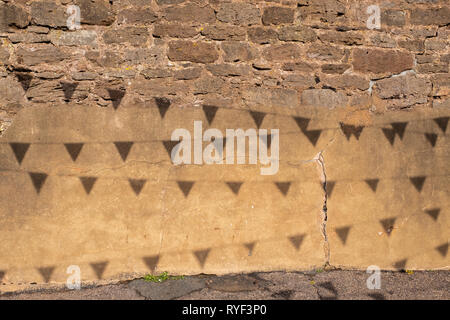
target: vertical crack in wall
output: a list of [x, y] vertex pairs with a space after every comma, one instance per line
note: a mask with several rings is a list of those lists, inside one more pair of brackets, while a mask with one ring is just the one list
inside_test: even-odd
[[323, 187], [324, 193], [323, 205], [321, 211], [321, 219], [322, 219], [320, 227], [322, 235], [324, 239], [324, 252], [326, 261], [325, 262], [325, 267], [329, 266], [330, 256], [330, 249], [328, 240], [327, 229], [328, 212], [327, 203], [328, 194], [327, 191], [327, 179], [324, 159], [323, 155], [323, 151], [321, 151], [315, 156], [314, 160], [318, 163], [321, 175], [320, 176], [320, 180]]

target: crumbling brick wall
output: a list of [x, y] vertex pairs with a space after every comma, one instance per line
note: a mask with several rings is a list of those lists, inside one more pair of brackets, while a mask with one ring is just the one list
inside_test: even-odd
[[[257, 105], [294, 108], [299, 105], [364, 108], [376, 112], [402, 108], [410, 110], [423, 105], [430, 107], [449, 106], [449, 61], [450, 7], [447, 1], [418, 0], [368, 1], [320, 0], [252, 0], [248, 1], [186, 0], [2, 0], [0, 4], [0, 129], [4, 131], [19, 108], [39, 104], [60, 104], [69, 103], [102, 107], [152, 106], [156, 104], [237, 106], [250, 107]], [[71, 17], [67, 12], [68, 5], [76, 5], [80, 10], [81, 28], [69, 31], [67, 21]], [[368, 28], [369, 13], [367, 7], [378, 4], [381, 18], [379, 28]]]

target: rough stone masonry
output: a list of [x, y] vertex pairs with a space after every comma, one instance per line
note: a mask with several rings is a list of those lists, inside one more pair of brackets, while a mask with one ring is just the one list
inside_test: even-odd
[[[0, 163], [1, 167], [0, 198], [0, 283], [65, 282], [68, 265], [80, 265], [84, 279], [99, 279], [166, 270], [175, 273], [220, 273], [285, 269], [296, 270], [326, 265], [363, 269], [374, 264], [386, 269], [448, 269], [449, 203], [448, 129], [450, 86], [450, 7], [447, 1], [431, 0], [350, 1], [340, 0], [190, 0], [0, 0]], [[280, 175], [266, 179], [260, 178], [253, 167], [173, 167], [169, 160], [170, 134], [175, 128], [190, 128], [194, 120], [202, 120], [216, 128], [280, 128]], [[370, 5], [380, 6], [380, 28], [367, 28]], [[69, 7], [75, 5], [80, 9], [80, 28], [68, 29]]]
[[[125, 91], [123, 104], [144, 105], [155, 104], [155, 96], [165, 97], [178, 106], [203, 103], [224, 106], [250, 106], [263, 103], [276, 107], [305, 105], [335, 107], [357, 106], [379, 112], [394, 109], [412, 109], [419, 106], [448, 106], [449, 86], [449, 38], [450, 8], [446, 1], [427, 0], [379, 1], [382, 28], [369, 30], [366, 25], [368, 16], [366, 9], [372, 1], [317, 0], [230, 1], [206, 0], [107, 0], [4, 1], [0, 3], [0, 125], [3, 130], [8, 126], [16, 112], [24, 106], [70, 102], [85, 105], [108, 106], [113, 98], [107, 90]], [[71, 32], [67, 27], [67, 5], [79, 5], [81, 17], [81, 29]]]

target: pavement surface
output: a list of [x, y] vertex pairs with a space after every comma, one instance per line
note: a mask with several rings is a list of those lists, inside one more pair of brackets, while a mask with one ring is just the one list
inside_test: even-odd
[[185, 300], [222, 299], [226, 300], [231, 299], [241, 300], [254, 299], [288, 299], [292, 300], [311, 299], [317, 300], [340, 299], [373, 299], [377, 300], [404, 299], [450, 300], [450, 271], [385, 272], [381, 272], [381, 289], [367, 289], [367, 279], [371, 275], [361, 271], [352, 271], [334, 270], [332, 271], [294, 272], [270, 272], [219, 276], [209, 275], [187, 276], [181, 279], [152, 282], [139, 279], [107, 285], [83, 287], [79, 290], [71, 290], [63, 288], [55, 289], [38, 289], [30, 291], [8, 293], [2, 292], [0, 296], [0, 300], [33, 299], [39, 300], [70, 299], [99, 299], [103, 300], [116, 299], [161, 300], [180, 299]]

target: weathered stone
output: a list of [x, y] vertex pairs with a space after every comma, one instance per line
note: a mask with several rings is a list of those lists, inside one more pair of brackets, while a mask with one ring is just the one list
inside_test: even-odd
[[97, 47], [97, 32], [93, 30], [80, 30], [67, 32], [63, 32], [58, 30], [52, 30], [49, 34], [49, 38], [52, 43], [59, 46], [84, 46]]
[[423, 52], [425, 49], [424, 41], [422, 40], [405, 40], [403, 41], [398, 41], [398, 43], [399, 47], [403, 48], [409, 51], [416, 52]]
[[103, 39], [106, 44], [112, 44], [129, 43], [132, 45], [137, 46], [145, 44], [149, 38], [149, 33], [146, 27], [128, 27], [124, 28], [106, 31], [103, 35]]
[[61, 72], [43, 71], [44, 72], [39, 72], [35, 73], [36, 77], [39, 78], [43, 79], [52, 80], [61, 78], [64, 74]]
[[317, 67], [317, 65], [304, 62], [290, 62], [283, 64], [282, 69], [285, 71], [292, 71], [309, 72], [313, 72]]
[[33, 2], [31, 5], [31, 17], [34, 24], [46, 26], [57, 27], [66, 27], [67, 21], [68, 16], [67, 16], [65, 11], [65, 7], [58, 5], [53, 2]]
[[374, 46], [384, 48], [395, 48], [397, 44], [395, 40], [390, 35], [383, 33], [378, 33], [370, 37], [370, 43]]
[[[23, 107], [20, 103], [16, 102], [11, 102], [9, 103], [0, 105], [1, 120], [6, 120], [11, 121], [13, 116], [17, 114]], [[4, 92], [6, 93], [4, 89], [8, 89], [16, 86], [15, 85], [10, 83], [10, 86], [4, 86], [6, 85], [8, 80], [7, 79], [4, 79], [0, 80], [0, 89]], [[13, 92], [21, 94], [18, 92], [19, 88], [15, 88], [17, 89]], [[5, 119], [5, 118], [9, 118], [10, 119]]]
[[351, 67], [351, 65], [347, 64], [325, 64], [321, 66], [321, 69], [323, 73], [332, 74], [341, 74], [343, 73]]
[[450, 99], [448, 98], [444, 98], [442, 99], [437, 99], [433, 100], [433, 105], [432, 103], [433, 108], [437, 109], [440, 108], [445, 109], [449, 109], [450, 107]]
[[183, 81], [174, 81], [171, 76], [166, 78], [142, 79], [133, 82], [133, 86], [129, 89], [146, 98], [154, 101], [154, 97], [164, 97], [171, 96], [182, 95], [182, 93], [187, 91], [190, 87], [188, 83]]
[[433, 38], [431, 39], [426, 39], [425, 42], [425, 48], [426, 50], [437, 51], [442, 51], [448, 48], [448, 44], [440, 39]]
[[[351, 109], [355, 107], [359, 109], [370, 109], [373, 105], [373, 98], [370, 93], [366, 90], [367, 91], [356, 91], [356, 92], [352, 90], [350, 94], [350, 92], [348, 92], [348, 105]], [[353, 88], [346, 88], [349, 89], [355, 89]]]
[[432, 74], [441, 73], [449, 73], [449, 64], [447, 63], [427, 63], [425, 64], [421, 64], [417, 66], [417, 71], [420, 73], [434, 73]]
[[231, 41], [226, 41], [221, 44], [221, 47], [225, 54], [224, 57], [224, 61], [229, 62], [247, 61], [252, 60], [254, 56], [250, 47], [247, 43]]
[[416, 104], [422, 104], [427, 103], [427, 97], [432, 88], [431, 81], [416, 76], [410, 73], [405, 75], [380, 80], [375, 83], [373, 92], [382, 99], [386, 100], [387, 106], [391, 108], [401, 108], [410, 107]]
[[17, 57], [17, 61], [21, 64], [29, 65], [32, 66], [43, 63], [53, 63], [60, 62], [68, 57], [56, 47], [52, 45], [48, 44], [41, 44], [30, 47], [19, 47], [16, 52]]
[[46, 34], [38, 34], [26, 32], [22, 33], [15, 33], [8, 35], [9, 40], [13, 43], [38, 43], [51, 42]]
[[400, 26], [404, 26], [406, 22], [406, 15], [405, 11], [395, 10], [381, 10], [381, 25], [395, 26], [400, 27]]
[[170, 77], [174, 74], [169, 70], [160, 68], [150, 68], [142, 71], [141, 72], [142, 76], [143, 74], [146, 79], [167, 78]]
[[265, 8], [262, 17], [262, 21], [264, 25], [268, 25], [273, 24], [277, 25], [280, 24], [293, 23], [294, 19], [294, 11], [292, 8], [280, 7], [267, 7], [269, 8]]
[[224, 92], [226, 88], [226, 84], [224, 80], [218, 77], [209, 76], [207, 77], [203, 77], [195, 81], [194, 94], [201, 94], [220, 93], [224, 93]]
[[98, 66], [103, 67], [116, 67], [120, 66], [123, 62], [124, 61], [122, 57], [119, 53], [111, 51], [106, 51], [100, 55], [100, 52], [96, 51], [88, 51], [85, 55], [87, 59], [91, 61], [96, 63]]
[[20, 28], [24, 28], [30, 23], [30, 18], [26, 10], [23, 8], [10, 3], [6, 4], [0, 3], [0, 31], [6, 31], [9, 26], [14, 26]]
[[450, 38], [450, 29], [448, 28], [439, 28], [437, 32], [437, 38], [442, 40], [444, 42], [448, 43], [448, 42]]
[[110, 78], [125, 79], [134, 79], [137, 73], [136, 71], [128, 69], [124, 69], [126, 70], [114, 70], [105, 72], [105, 75]]
[[120, 96], [120, 92], [124, 92], [125, 88], [122, 84], [122, 81], [118, 80], [109, 80], [107, 81], [102, 81], [96, 82], [95, 86], [93, 89], [93, 93], [99, 97], [105, 100], [110, 100], [114, 99], [111, 95], [111, 90], [115, 90], [114, 91], [117, 95], [117, 97]]
[[214, 93], [225, 94], [226, 90], [228, 89], [227, 84], [224, 80], [218, 77], [208, 76], [206, 77], [200, 77], [202, 78], [196, 80], [195, 83], [194, 90], [194, 94], [209, 94]]
[[256, 61], [252, 63], [253, 68], [257, 70], [263, 71], [267, 70], [271, 70], [272, 69], [272, 65], [264, 61]]
[[300, 88], [309, 88], [314, 87], [316, 83], [315, 78], [313, 75], [298, 74], [290, 74], [284, 77], [283, 85], [291, 87]]
[[202, 70], [203, 69], [194, 67], [195, 68], [187, 68], [180, 70], [175, 71], [174, 75], [175, 79], [180, 80], [190, 80], [199, 78], [201, 75]]
[[167, 60], [165, 52], [165, 48], [158, 46], [153, 46], [150, 48], [139, 48], [126, 50], [124, 53], [124, 59], [127, 63], [127, 65], [136, 65], [149, 64], [153, 66], [159, 66], [157, 65], [167, 64]]
[[10, 54], [7, 48], [3, 47], [0, 46], [0, 64], [7, 64], [9, 60]]
[[324, 33], [322, 33], [319, 37], [321, 41], [327, 42], [346, 45], [350, 46], [355, 45], [359, 45], [363, 44], [364, 40], [364, 38], [362, 34], [355, 32], [344, 32], [332, 31], [328, 31]]
[[445, 54], [440, 57], [440, 61], [444, 63], [449, 63], [450, 61], [450, 53], [446, 54]]
[[242, 28], [237, 27], [219, 26], [207, 26], [200, 31], [202, 35], [209, 39], [216, 40], [245, 40], [246, 31]]
[[279, 107], [294, 108], [299, 106], [298, 92], [292, 89], [272, 88], [252, 87], [254, 88], [247, 88], [242, 92], [242, 96], [244, 100], [246, 105], [250, 107]]
[[249, 29], [248, 30], [248, 37], [250, 41], [255, 43], [262, 44], [272, 43], [275, 42], [278, 36], [277, 32], [273, 29], [269, 28], [258, 27], [254, 27]]
[[287, 26], [289, 27], [284, 27], [280, 29], [279, 28], [278, 34], [279, 40], [284, 41], [290, 41], [309, 42], [313, 42], [317, 40], [317, 36], [315, 32], [312, 28], [308, 27], [298, 26]]
[[157, 4], [160, 5], [168, 5], [179, 4], [184, 2], [187, 0], [156, 0]]
[[183, 25], [177, 23], [173, 23], [169, 24], [166, 23], [162, 24], [154, 24], [153, 35], [156, 37], [163, 37], [165, 36], [177, 38], [188, 38], [193, 37], [199, 33], [199, 31], [196, 27]]
[[[66, 98], [63, 90], [63, 84], [59, 81], [47, 81], [46, 80], [42, 81], [32, 82], [31, 86], [27, 91], [27, 99], [35, 103], [63, 102]], [[89, 85], [83, 85], [81, 82], [76, 88], [71, 98], [72, 101], [81, 101], [87, 98], [88, 95]]]
[[98, 74], [94, 72], [82, 71], [84, 72], [75, 72], [71, 74], [72, 79], [77, 81], [92, 80], [96, 79], [98, 76]]
[[81, 15], [81, 23], [85, 24], [94, 25], [98, 25], [109, 26], [114, 22], [116, 17], [109, 0], [75, 0], [74, 3], [80, 7]]
[[307, 52], [307, 56], [310, 58], [321, 60], [339, 60], [343, 58], [345, 53], [345, 51], [344, 50], [334, 46], [321, 44], [313, 44], [308, 48]]
[[240, 65], [232, 64], [210, 64], [212, 65], [207, 65], [207, 70], [209, 70], [213, 75], [220, 76], [242, 76], [250, 74], [251, 70], [251, 69], [248, 65], [238, 64]]
[[343, 75], [326, 77], [321, 79], [321, 81], [325, 86], [337, 89], [352, 89], [365, 90], [369, 89], [369, 80], [363, 77], [357, 75], [349, 74], [345, 74]]
[[338, 0], [321, 0], [319, 1], [307, 1], [299, 8], [301, 21], [310, 21], [324, 23], [335, 23], [339, 21], [339, 19], [344, 19], [346, 12], [345, 4]]
[[39, 34], [48, 34], [49, 30], [49, 28], [41, 26], [29, 26], [26, 30], [26, 31]]
[[[20, 106], [25, 101], [23, 89], [19, 82], [15, 79], [11, 77], [6, 77], [4, 78], [0, 78], [0, 93], [1, 91], [0, 100], [0, 111], [5, 110], [9, 116], [6, 120], [10, 123], [13, 119], [13, 116], [21, 109]], [[5, 117], [2, 118], [5, 119]]]
[[132, 9], [125, 9], [120, 11], [118, 17], [118, 24], [147, 24], [152, 23], [158, 19], [157, 15], [152, 9], [148, 8], [141, 8], [137, 9], [136, 7]]
[[443, 6], [440, 8], [434, 8], [426, 9], [416, 8], [411, 11], [410, 16], [410, 20], [411, 24], [418, 25], [433, 25], [444, 26], [450, 24], [450, 6]]
[[196, 41], [187, 41], [179, 40], [169, 42], [168, 58], [173, 61], [187, 61], [203, 63], [210, 63], [216, 61], [219, 57], [217, 49], [214, 44], [204, 42]]
[[302, 105], [305, 105], [315, 107], [326, 107], [330, 108], [341, 107], [346, 106], [347, 102], [347, 98], [345, 94], [341, 91], [337, 92], [329, 89], [307, 89], [302, 92], [301, 97], [301, 101]]
[[212, 23], [215, 19], [214, 10], [209, 7], [202, 7], [196, 4], [191, 3], [184, 6], [179, 6], [167, 7], [164, 11], [164, 15], [166, 20], [170, 21], [181, 22], [185, 23], [186, 22], [207, 23]]
[[353, 61], [352, 63], [355, 71], [363, 72], [367, 72], [379, 74], [396, 74], [409, 69], [413, 68], [413, 55], [407, 52], [405, 52], [394, 50], [366, 49], [354, 49], [353, 54]]
[[431, 90], [431, 83], [428, 81], [411, 74], [406, 75], [384, 79], [377, 81], [374, 88], [374, 92], [384, 99], [400, 97], [410, 95], [427, 95]]
[[232, 3], [225, 3], [221, 4], [217, 11], [217, 15], [216, 16], [219, 21], [241, 25], [250, 25], [257, 24], [261, 22], [261, 15], [260, 11], [257, 7], [252, 4], [248, 3], [242, 3], [234, 2]]
[[272, 45], [263, 51], [263, 56], [264, 56], [266, 60], [273, 61], [279, 61], [292, 60], [300, 57], [301, 55], [301, 51], [300, 47], [295, 44], [291, 44]]
[[432, 90], [432, 95], [436, 97], [449, 96], [450, 96], [450, 79], [447, 74], [436, 74], [431, 77], [433, 92]]
[[432, 27], [426, 26], [428, 27], [416, 27], [416, 28], [411, 30], [411, 36], [414, 38], [424, 38], [435, 37], [437, 34], [437, 26], [430, 26]]
[[429, 63], [435, 61], [437, 57], [436, 55], [426, 54], [418, 54], [414, 57], [416, 57], [416, 61], [418, 64]]

